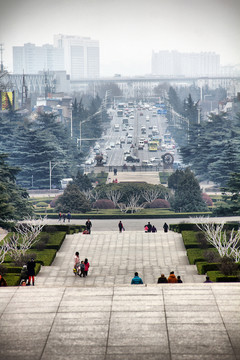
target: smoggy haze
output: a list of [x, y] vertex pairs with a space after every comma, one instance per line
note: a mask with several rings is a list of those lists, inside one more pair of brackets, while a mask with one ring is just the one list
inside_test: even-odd
[[20, 45], [29, 42], [41, 45], [48, 43], [53, 43], [53, 35], [58, 33], [90, 37], [100, 41], [100, 67], [101, 75], [112, 75], [116, 73], [131, 75], [150, 73], [151, 65], [151, 56], [152, 50], [178, 50], [184, 52], [190, 52], [213, 51], [221, 55], [221, 65], [234, 64], [240, 64], [240, 49], [239, 45], [240, 23], [240, 0], [203, 0], [199, 1], [191, 0], [123, 0], [119, 1], [111, 0], [44, 0], [40, 1], [32, 0], [9, 0], [1, 4], [0, 21], [0, 43], [4, 43], [4, 51], [3, 56], [4, 64], [11, 72], [12, 68], [12, 46]]

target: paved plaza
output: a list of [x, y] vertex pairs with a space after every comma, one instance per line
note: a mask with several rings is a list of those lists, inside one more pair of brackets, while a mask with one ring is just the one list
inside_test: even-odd
[[[91, 235], [75, 234], [67, 236], [51, 267], [43, 267], [36, 279], [36, 286], [0, 288], [0, 360], [160, 360], [240, 360], [240, 284], [229, 283], [221, 284], [216, 283], [204, 284], [204, 276], [197, 275], [196, 267], [188, 264], [186, 253], [180, 234], [160, 231], [154, 234], [146, 234], [140, 231], [127, 231], [121, 234], [116, 231], [93, 231]], [[91, 265], [88, 278], [81, 278], [73, 274], [73, 255], [79, 250], [81, 260], [87, 256]], [[182, 276], [184, 284], [156, 284], [158, 276], [163, 272], [168, 275], [171, 270]], [[134, 271], [138, 271], [145, 285], [129, 285]]]

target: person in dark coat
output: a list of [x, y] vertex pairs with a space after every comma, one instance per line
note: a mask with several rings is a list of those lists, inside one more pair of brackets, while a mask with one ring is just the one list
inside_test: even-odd
[[91, 233], [91, 230], [92, 224], [90, 220], [91, 219], [88, 219], [85, 224], [86, 226], [86, 228], [89, 234]]
[[148, 227], [148, 232], [152, 232], [152, 226], [149, 221], [147, 225]]
[[153, 234], [154, 233], [158, 231], [157, 230], [155, 226], [153, 224], [152, 229]]
[[69, 211], [67, 215], [68, 222], [70, 222], [71, 218], [71, 213]]
[[164, 274], [161, 274], [161, 277], [158, 278], [158, 283], [168, 283], [168, 281]]
[[143, 284], [143, 280], [138, 276], [138, 272], [135, 272], [135, 275], [131, 282], [131, 284]]
[[0, 273], [0, 287], [6, 287], [7, 286], [7, 282], [6, 281], [2, 276]]
[[182, 281], [180, 276], [177, 276], [177, 283], [183, 283], [183, 281]]
[[167, 223], [165, 222], [163, 226], [164, 232], [168, 232], [168, 228], [169, 228]]
[[121, 233], [122, 232], [124, 227], [123, 226], [122, 222], [120, 220], [118, 224], [119, 232]]
[[27, 264], [28, 276], [28, 285], [30, 285], [31, 283], [31, 279], [32, 277], [32, 285], [34, 286], [35, 269], [36, 264], [33, 258], [32, 258], [30, 262], [29, 260]]

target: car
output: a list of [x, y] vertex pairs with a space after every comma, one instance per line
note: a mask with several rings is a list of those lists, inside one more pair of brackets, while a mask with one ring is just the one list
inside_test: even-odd
[[116, 147], [115, 146], [115, 145], [112, 141], [110, 144], [111, 149], [112, 148]]
[[120, 145], [120, 140], [117, 140], [115, 144], [116, 145]]
[[130, 154], [130, 150], [128, 149], [124, 151], [124, 155], [126, 155]]
[[129, 126], [129, 130], [134, 130], [133, 126]]
[[151, 158], [150, 159], [151, 163], [160, 163], [161, 162], [161, 158], [157, 157], [153, 157]]
[[148, 160], [142, 160], [142, 166], [145, 167], [151, 167], [154, 165]]
[[122, 131], [127, 131], [127, 130], [126, 126], [123, 126], [122, 129]]
[[111, 150], [111, 146], [108, 145], [108, 147], [107, 145], [105, 149], [107, 150]]
[[153, 128], [153, 126], [151, 125], [149, 125], [149, 129], [152, 130]]
[[125, 161], [130, 162], [140, 162], [140, 159], [135, 156], [134, 156], [129, 155], [125, 157]]
[[134, 115], [130, 115], [129, 119], [130, 117], [130, 119], [134, 119]]

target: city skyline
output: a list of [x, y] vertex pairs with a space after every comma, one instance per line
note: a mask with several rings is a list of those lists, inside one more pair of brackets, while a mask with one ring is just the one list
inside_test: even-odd
[[66, 3], [62, 0], [54, 0], [50, 2], [46, 0], [41, 1], [41, 7], [36, 0], [23, 0], [20, 8], [18, 0], [10, 0], [1, 5], [0, 22], [0, 43], [4, 43], [3, 61], [6, 68], [12, 72], [12, 46], [20, 46], [29, 42], [41, 46], [47, 43], [52, 44], [54, 34], [74, 35], [84, 37], [90, 37], [99, 41], [100, 51], [100, 76], [111, 76], [118, 72], [124, 75], [143, 75], [151, 73], [151, 61], [152, 51], [169, 50], [174, 50], [182, 52], [215, 52], [221, 56], [221, 65], [233, 65], [240, 64], [240, 50], [237, 45], [240, 26], [240, 2], [235, 0], [204, 0], [200, 3], [194, 3], [188, 0], [171, 0], [166, 3], [161, 0], [137, 0], [126, 1], [104, 0], [100, 2], [95, 0], [90, 0], [86, 3], [82, 0], [70, 0]]

